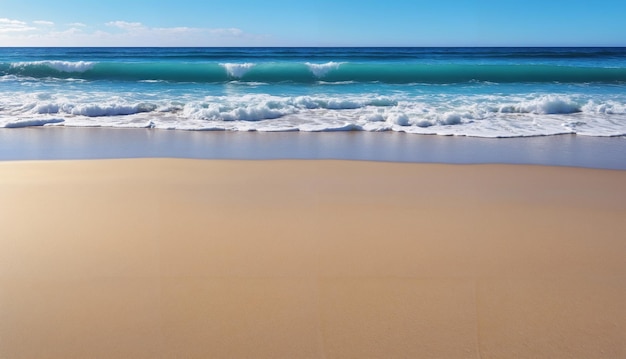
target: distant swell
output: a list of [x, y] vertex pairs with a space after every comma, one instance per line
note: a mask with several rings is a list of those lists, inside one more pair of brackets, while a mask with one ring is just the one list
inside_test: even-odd
[[276, 83], [280, 82], [313, 83], [320, 81], [325, 83], [362, 82], [372, 82], [396, 84], [417, 83], [450, 84], [477, 81], [500, 83], [547, 83], [551, 82], [572, 83], [619, 83], [626, 82], [626, 68], [581, 67], [548, 65], [505, 65], [381, 63], [368, 64], [364, 63], [342, 63], [338, 62], [316, 63], [271, 62], [267, 63], [142, 63], [92, 62], [38, 61], [36, 62], [0, 63], [0, 77], [13, 76], [32, 78], [47, 78], [122, 81], [157, 81], [211, 83], [221, 83], [236, 80], [246, 82]]

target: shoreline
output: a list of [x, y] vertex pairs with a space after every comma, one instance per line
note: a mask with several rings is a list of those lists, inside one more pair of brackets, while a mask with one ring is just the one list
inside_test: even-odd
[[0, 318], [0, 357], [23, 358], [113, 357], [344, 358], [348, 357], [553, 358], [624, 357], [626, 324], [623, 304], [626, 300], [623, 219], [626, 214], [626, 171], [566, 167], [486, 164], [460, 165], [324, 160], [241, 161], [236, 160], [140, 159], [45, 161], [0, 161]]
[[41, 160], [135, 158], [181, 158], [258, 160], [281, 159], [325, 159], [391, 162], [471, 164], [519, 164], [614, 169], [626, 170], [626, 162], [622, 156], [626, 151], [626, 137], [590, 137], [571, 135], [561, 135], [537, 137], [487, 138], [408, 134], [392, 132], [362, 132], [358, 131], [310, 133], [306, 132], [228, 132], [143, 129], [42, 127], [40, 128], [0, 129], [0, 161], [31, 160]]

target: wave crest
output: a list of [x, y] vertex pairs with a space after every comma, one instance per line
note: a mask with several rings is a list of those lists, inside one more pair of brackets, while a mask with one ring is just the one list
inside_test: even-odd
[[319, 64], [306, 62], [305, 64], [314, 75], [314, 76], [318, 78], [322, 78], [330, 71], [338, 69], [342, 63], [343, 62], [332, 62], [331, 60], [331, 62]]
[[257, 65], [253, 63], [221, 63], [220, 66], [224, 67], [228, 75], [235, 78], [239, 79], [243, 77], [249, 70]]
[[47, 67], [60, 72], [75, 73], [81, 73], [92, 69], [96, 63], [88, 61], [74, 61], [76, 62], [68, 61], [47, 60], [43, 61], [21, 62], [11, 64], [11, 67], [16, 68], [41, 67]]

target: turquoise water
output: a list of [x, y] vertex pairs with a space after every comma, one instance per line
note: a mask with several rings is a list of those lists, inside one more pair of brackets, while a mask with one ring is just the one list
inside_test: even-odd
[[511, 137], [574, 134], [588, 136], [626, 136], [626, 49], [622, 48], [1, 48], [0, 53], [0, 127], [55, 126], [95, 127], [140, 127], [183, 130], [280, 131], [393, 131], [410, 133], [486, 137]]

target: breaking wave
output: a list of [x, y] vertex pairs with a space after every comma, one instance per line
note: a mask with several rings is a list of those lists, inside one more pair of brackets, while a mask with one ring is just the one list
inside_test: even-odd
[[137, 81], [201, 82], [220, 83], [235, 79], [247, 82], [275, 83], [280, 82], [311, 83], [322, 81], [327, 83], [356, 82], [374, 82], [395, 84], [418, 83], [444, 84], [449, 83], [465, 83], [475, 81], [498, 83], [547, 83], [551, 82], [572, 83], [617, 83], [626, 82], [626, 68], [584, 67], [548, 65], [514, 65], [447, 64], [397, 63], [352, 63], [348, 62], [304, 63], [289, 62], [243, 63], [180, 63], [164, 62], [136, 63], [132, 62], [46, 61], [0, 63], [0, 76], [15, 76], [35, 78], [75, 78], [88, 80]]

